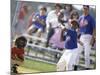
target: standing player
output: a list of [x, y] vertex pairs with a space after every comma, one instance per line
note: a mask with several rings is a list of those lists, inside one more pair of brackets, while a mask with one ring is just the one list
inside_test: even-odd
[[67, 70], [65, 71], [74, 70], [74, 66], [76, 63], [76, 58], [78, 53], [77, 44], [77, 34], [76, 30], [78, 27], [78, 22], [76, 21], [72, 21], [71, 24], [71, 29], [64, 29], [62, 32], [62, 36], [60, 37], [63, 37], [62, 40], [65, 40], [65, 44], [64, 47], [65, 45], [65, 50], [58, 63], [57, 64], [57, 71], [63, 71]]
[[21, 36], [17, 38], [15, 42], [15, 46], [13, 48], [12, 46], [11, 53], [11, 60], [12, 68], [11, 68], [13, 73], [18, 73], [17, 68], [17, 66], [23, 64], [24, 60], [24, 47], [26, 46], [27, 42], [26, 38], [22, 36]]
[[[95, 37], [95, 24], [96, 26], [94, 18], [89, 14], [89, 6], [87, 5], [83, 5], [83, 14], [84, 15], [80, 16], [79, 21], [79, 25], [80, 23], [79, 28], [80, 26], [80, 31], [81, 35], [80, 40], [83, 44], [84, 49], [85, 61], [85, 65], [86, 69], [89, 69], [90, 61], [90, 56], [91, 46]], [[82, 50], [82, 47], [80, 47], [80, 50]]]

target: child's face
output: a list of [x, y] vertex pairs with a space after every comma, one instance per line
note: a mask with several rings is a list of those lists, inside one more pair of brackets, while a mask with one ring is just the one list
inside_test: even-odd
[[24, 48], [26, 46], [26, 42], [22, 40], [19, 40], [18, 44], [17, 45], [18, 48]]
[[40, 10], [40, 15], [45, 15], [46, 13], [46, 11], [44, 10]]

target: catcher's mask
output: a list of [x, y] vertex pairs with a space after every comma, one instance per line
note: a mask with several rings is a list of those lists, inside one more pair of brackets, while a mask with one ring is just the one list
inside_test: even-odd
[[23, 36], [19, 37], [18, 37], [15, 42], [15, 45], [19, 48], [24, 48], [25, 47], [27, 43], [27, 39]]

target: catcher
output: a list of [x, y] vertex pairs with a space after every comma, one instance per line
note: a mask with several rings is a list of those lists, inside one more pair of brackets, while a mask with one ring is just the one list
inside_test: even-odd
[[18, 73], [17, 68], [17, 66], [21, 65], [22, 63], [23, 65], [24, 59], [24, 49], [27, 43], [27, 39], [25, 37], [21, 36], [19, 37], [15, 40], [15, 45], [16, 46], [12, 47], [11, 52], [11, 65], [12, 63], [11, 71], [14, 73]]

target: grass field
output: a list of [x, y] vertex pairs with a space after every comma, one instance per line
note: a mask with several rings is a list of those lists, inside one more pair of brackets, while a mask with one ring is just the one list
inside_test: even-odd
[[35, 73], [40, 72], [36, 70], [23, 67], [19, 66], [21, 67], [18, 67], [18, 72], [21, 73]]
[[19, 73], [31, 73], [44, 72], [49, 72], [56, 71], [56, 65], [46, 63], [38, 61], [34, 61], [29, 59], [25, 59], [25, 61], [23, 65], [19, 67], [18, 68]]

